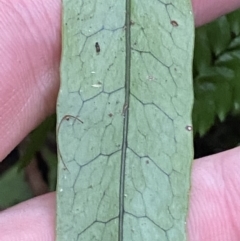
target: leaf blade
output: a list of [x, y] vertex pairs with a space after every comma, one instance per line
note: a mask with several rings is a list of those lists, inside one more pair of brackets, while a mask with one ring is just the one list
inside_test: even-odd
[[[189, 185], [189, 170], [192, 158], [191, 110], [193, 97], [191, 93], [191, 70], [193, 35], [193, 24], [188, 1], [185, 5], [179, 3], [174, 6], [153, 1], [149, 3], [135, 1], [123, 3], [107, 2], [99, 1], [92, 6], [65, 0], [65, 6], [71, 9], [77, 9], [81, 12], [65, 13], [64, 22], [64, 46], [62, 64], [62, 81], [58, 104], [61, 108], [58, 113], [58, 137], [62, 162], [59, 163], [59, 171], [62, 171], [58, 184], [58, 240], [68, 240], [70, 235], [76, 240], [133, 240], [152, 240], [156, 237], [166, 240], [182, 240], [186, 239], [185, 228], [185, 221], [187, 209]], [[75, 27], [71, 21], [75, 19], [84, 19], [86, 23]], [[148, 21], [140, 16], [148, 16], [151, 21], [156, 20], [155, 26], [149, 26]], [[84, 16], [85, 10], [94, 9], [94, 15]], [[112, 19], [104, 14], [110, 9], [114, 9]], [[156, 31], [161, 20], [163, 33]], [[164, 21], [159, 16], [159, 11], [168, 17]], [[159, 36], [163, 44], [156, 45]], [[95, 49], [96, 43], [99, 43], [100, 51]], [[102, 87], [94, 88], [98, 83], [102, 83]], [[179, 158], [186, 160], [184, 164], [179, 162]], [[179, 190], [177, 182], [183, 184]], [[166, 45], [171, 40], [171, 48]], [[92, 22], [98, 22], [95, 27]], [[191, 41], [185, 36], [191, 36]], [[84, 122], [77, 121], [76, 117]], [[70, 45], [74, 45], [71, 50]], [[182, 18], [186, 15], [187, 19]]]

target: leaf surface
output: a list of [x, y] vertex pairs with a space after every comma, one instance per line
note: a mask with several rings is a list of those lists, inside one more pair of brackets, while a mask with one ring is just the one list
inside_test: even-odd
[[192, 150], [191, 113], [193, 100], [192, 85], [193, 20], [189, 1], [136, 1], [77, 1], [63, 0], [63, 47], [61, 69], [61, 85], [58, 102], [58, 124], [57, 129], [59, 153], [59, 168], [57, 206], [57, 240], [78, 240], [91, 241], [95, 240], [114, 241], [142, 240], [181, 241], [186, 240], [185, 228], [190, 180], [190, 168], [193, 155]]

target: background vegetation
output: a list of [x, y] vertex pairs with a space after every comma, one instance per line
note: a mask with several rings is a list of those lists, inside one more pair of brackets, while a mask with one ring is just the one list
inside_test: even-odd
[[193, 118], [194, 134], [195, 158], [204, 156], [226, 150], [237, 146], [240, 141], [240, 132], [239, 128], [240, 114], [240, 9], [196, 30], [194, 58], [193, 65], [194, 92], [195, 98], [193, 110]]

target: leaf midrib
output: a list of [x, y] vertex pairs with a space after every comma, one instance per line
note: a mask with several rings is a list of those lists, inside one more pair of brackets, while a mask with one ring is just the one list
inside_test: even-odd
[[118, 233], [119, 231], [118, 239], [119, 241], [123, 241], [123, 233], [124, 211], [124, 195], [125, 173], [126, 158], [127, 146], [128, 127], [129, 119], [129, 114], [130, 92], [130, 86], [131, 64], [131, 28], [130, 30], [131, 24], [131, 0], [126, 0], [126, 4], [125, 27], [125, 49], [126, 53], [125, 66], [125, 100], [122, 113], [124, 118], [123, 125], [123, 138], [122, 142], [121, 165], [120, 176], [119, 199], [119, 226]]

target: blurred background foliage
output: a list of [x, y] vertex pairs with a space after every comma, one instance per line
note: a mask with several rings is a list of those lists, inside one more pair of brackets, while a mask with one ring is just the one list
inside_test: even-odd
[[194, 87], [195, 101], [193, 111], [193, 116], [194, 134], [198, 133], [201, 137], [212, 127], [217, 119], [224, 121], [229, 114], [234, 115], [239, 115], [240, 111], [240, 9], [205, 26], [198, 28], [196, 32], [193, 68]]
[[240, 132], [239, 128], [240, 118], [240, 10], [222, 17], [211, 23], [196, 29], [195, 44], [193, 67], [194, 93], [195, 97], [192, 116], [193, 118], [194, 136], [194, 144], [195, 158], [197, 158], [216, 153], [238, 146], [240, 142]]
[[[195, 100], [192, 113], [193, 119], [195, 159], [201, 157], [223, 151], [238, 146], [240, 142], [240, 130], [239, 126], [240, 120], [240, 9], [228, 15], [222, 17], [211, 23], [196, 29], [195, 45], [193, 65], [193, 70], [194, 90]], [[52, 115], [35, 130], [27, 136], [23, 142], [11, 152], [7, 158], [0, 165], [0, 210], [35, 196], [43, 194], [47, 192], [55, 190], [57, 173], [57, 148], [55, 138], [55, 128], [56, 116]]]

